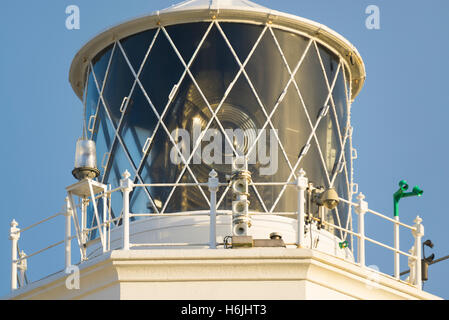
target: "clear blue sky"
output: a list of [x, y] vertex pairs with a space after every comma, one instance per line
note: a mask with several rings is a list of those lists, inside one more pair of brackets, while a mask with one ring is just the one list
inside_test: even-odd
[[[448, 0], [413, 1], [407, 0], [339, 0], [294, 1], [290, 0], [258, 0], [259, 4], [278, 10], [298, 15], [324, 24], [341, 34], [357, 47], [365, 62], [367, 74], [365, 86], [353, 105], [352, 122], [354, 129], [353, 142], [358, 151], [358, 159], [354, 161], [355, 179], [372, 209], [392, 216], [392, 194], [396, 191], [398, 180], [406, 179], [411, 186], [418, 184], [424, 189], [423, 197], [402, 200], [400, 206], [401, 220], [412, 225], [417, 213], [422, 217], [426, 233], [424, 240], [430, 238], [435, 244], [434, 250], [426, 250], [427, 254], [434, 252], [437, 258], [449, 254], [449, 215], [444, 203], [448, 193], [445, 188], [449, 180], [448, 158], [449, 154], [449, 135], [446, 128], [449, 115], [447, 80], [449, 73], [449, 21], [447, 17], [449, 6]], [[178, 1], [146, 0], [118, 1], [57, 0], [29, 1], [2, 1], [0, 13], [0, 93], [2, 114], [0, 118], [0, 162], [2, 169], [0, 223], [0, 276], [0, 297], [8, 293], [10, 284], [10, 258], [9, 223], [14, 218], [24, 227], [58, 212], [63, 205], [66, 187], [74, 182], [71, 172], [74, 162], [75, 141], [81, 134], [82, 105], [73, 92], [68, 81], [69, 67], [74, 56], [84, 43], [107, 28], [132, 18], [170, 6]], [[63, 221], [61, 216], [55, 221], [23, 234], [19, 247], [29, 253], [63, 239], [64, 232]], [[63, 247], [59, 246], [41, 257], [33, 257], [28, 260], [29, 277], [34, 280], [63, 268]], [[430, 266], [430, 280], [425, 283], [424, 290], [449, 299], [449, 260]], [[368, 246], [367, 264], [378, 266], [384, 272], [393, 273], [392, 254]], [[367, 235], [392, 243], [393, 227], [374, 218], [367, 218]], [[74, 4], [80, 7], [81, 14], [81, 29], [69, 31], [65, 26], [65, 7]], [[380, 8], [380, 30], [368, 30], [365, 26], [365, 8], [372, 3]], [[400, 234], [405, 241], [401, 249], [407, 252], [411, 244], [411, 232], [405, 231]], [[406, 259], [402, 259], [402, 270], [407, 269]]]

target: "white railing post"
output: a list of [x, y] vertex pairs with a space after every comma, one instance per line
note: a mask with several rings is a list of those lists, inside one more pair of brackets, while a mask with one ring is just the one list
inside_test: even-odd
[[12, 259], [11, 280], [11, 289], [13, 290], [17, 289], [17, 267], [18, 269], [17, 255], [18, 241], [20, 237], [20, 230], [18, 227], [17, 229], [18, 223], [13, 219], [10, 225], [11, 226], [9, 239], [11, 240], [12, 248], [12, 252], [11, 250], [12, 256], [11, 255]]
[[414, 256], [412, 257], [408, 257], [409, 274], [409, 276], [407, 280], [409, 283], [413, 285], [415, 283], [416, 277], [416, 262], [415, 264], [416, 257], [415, 248], [415, 244], [413, 244], [412, 248], [408, 251], [410, 255]]
[[212, 250], [216, 248], [216, 195], [218, 190], [219, 182], [217, 177], [218, 175], [215, 170], [212, 170], [209, 175], [208, 185], [210, 193], [210, 229], [209, 242], [209, 246]]
[[304, 247], [305, 222], [305, 191], [308, 185], [308, 178], [304, 176], [306, 175], [305, 171], [301, 168], [299, 171], [297, 180], [296, 181], [296, 187], [298, 191], [298, 201], [297, 224], [297, 247]]
[[365, 196], [360, 192], [357, 198], [359, 201], [359, 203], [355, 210], [358, 215], [358, 228], [359, 238], [358, 245], [358, 263], [363, 267], [365, 267], [366, 263], [365, 262], [365, 235], [364, 220], [364, 216], [368, 209], [368, 204], [365, 200], [364, 202]]
[[83, 258], [81, 259], [86, 260], [87, 260], [87, 245], [88, 239], [87, 222], [87, 208], [89, 204], [88, 198], [84, 197], [83, 196], [81, 203], [81, 239], [82, 247], [83, 255], [82, 253]]
[[123, 174], [123, 178], [120, 182], [121, 187], [123, 194], [123, 215], [122, 219], [123, 233], [123, 250], [130, 250], [129, 222], [129, 197], [130, 193], [133, 189], [133, 182], [128, 178], [132, 175], [126, 170]]
[[64, 216], [65, 214], [65, 265], [66, 269], [70, 267], [71, 265], [71, 223], [72, 211], [71, 204], [68, 197], [67, 196], [65, 200], [66, 202], [65, 211]]
[[396, 279], [400, 279], [400, 256], [399, 252], [400, 248], [399, 241], [399, 216], [395, 216], [394, 231], [394, 250], [395, 248], [394, 257], [394, 276]]
[[424, 235], [424, 227], [422, 224], [422, 219], [418, 216], [417, 216], [414, 221], [415, 223], [414, 228], [416, 229], [412, 231], [412, 233], [415, 239], [415, 247], [414, 251], [416, 255], [415, 268], [415, 284], [417, 288], [421, 290], [422, 288], [422, 267], [421, 263], [422, 257], [422, 251], [421, 246], [422, 238]]
[[[107, 246], [109, 252], [111, 247], [110, 245], [111, 237], [111, 224], [110, 220], [112, 219], [111, 213], [111, 209], [112, 203], [111, 204], [112, 198], [112, 197], [111, 193], [108, 193], [107, 200], [107, 215], [108, 223], [107, 227], [108, 227]], [[109, 184], [108, 191], [111, 191], [111, 187]]]
[[18, 268], [20, 271], [20, 278], [19, 276], [20, 281], [19, 282], [21, 287], [23, 287], [25, 284], [25, 273], [27, 269], [27, 261], [25, 252], [22, 250], [19, 254], [20, 261], [18, 264]]
[[108, 250], [107, 239], [107, 195], [107, 186], [106, 186], [103, 191], [102, 199], [103, 203], [103, 252], [105, 252]]

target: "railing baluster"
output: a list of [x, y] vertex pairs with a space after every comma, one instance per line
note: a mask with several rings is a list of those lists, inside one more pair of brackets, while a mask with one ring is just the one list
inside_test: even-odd
[[304, 194], [308, 184], [308, 180], [305, 172], [303, 169], [300, 169], [298, 175], [296, 183], [296, 187], [298, 191], [298, 205], [297, 228], [297, 247], [304, 247], [305, 222], [305, 194]]
[[365, 259], [365, 233], [364, 220], [364, 216], [367, 211], [368, 207], [368, 204], [365, 200], [364, 202], [365, 196], [360, 192], [357, 198], [359, 201], [359, 203], [355, 210], [358, 214], [358, 232], [360, 236], [359, 235], [358, 248], [358, 262], [362, 268], [366, 266]]
[[399, 216], [395, 216], [396, 223], [395, 221], [394, 226], [394, 246], [395, 250], [394, 255], [394, 277], [399, 280], [400, 278], [400, 256], [399, 252], [400, 248], [399, 242], [400, 244], [399, 237], [399, 223], [398, 225], [399, 220]]
[[422, 224], [422, 219], [418, 216], [414, 219], [415, 225], [415, 229], [412, 233], [415, 239], [415, 248], [414, 250], [416, 255], [415, 268], [415, 284], [417, 288], [421, 290], [422, 288], [422, 267], [421, 263], [422, 255], [421, 242], [422, 238], [424, 235], [424, 227]]
[[108, 227], [106, 222], [108, 218], [107, 217], [107, 193], [106, 195], [107, 190], [107, 186], [105, 186], [102, 196], [103, 208], [103, 252], [109, 251], [108, 250], [107, 233], [107, 229]]
[[66, 197], [65, 214], [64, 212], [65, 218], [65, 267], [66, 269], [70, 267], [71, 265], [71, 225], [72, 211], [71, 204], [68, 197]]
[[121, 180], [121, 187], [123, 194], [123, 220], [122, 224], [123, 228], [123, 250], [130, 250], [130, 245], [129, 222], [129, 195], [133, 188], [132, 181], [128, 178], [132, 175], [126, 170], [123, 174], [124, 179]]
[[13, 290], [17, 289], [17, 268], [18, 270], [17, 253], [18, 241], [20, 237], [20, 229], [16, 226], [18, 226], [18, 223], [13, 219], [10, 225], [11, 226], [9, 239], [11, 240], [12, 248], [12, 259], [11, 280], [11, 289]]
[[219, 182], [217, 175], [218, 175], [215, 170], [212, 170], [209, 175], [208, 186], [209, 186], [210, 196], [210, 226], [209, 245], [211, 249], [215, 249], [216, 247], [216, 195], [218, 190]]
[[27, 268], [27, 261], [25, 252], [22, 250], [19, 254], [20, 261], [18, 264], [18, 269], [20, 270], [20, 274], [19, 279], [20, 279], [19, 283], [20, 287], [26, 286], [25, 285], [25, 276]]

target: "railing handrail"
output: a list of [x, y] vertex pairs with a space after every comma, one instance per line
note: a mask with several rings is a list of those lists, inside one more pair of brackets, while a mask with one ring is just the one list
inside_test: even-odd
[[33, 228], [41, 224], [57, 217], [64, 214], [65, 213], [57, 213], [49, 217], [39, 221], [26, 227], [19, 230], [18, 233], [23, 233], [23, 232]]
[[[393, 219], [385, 215], [373, 210], [368, 208], [367, 211], [373, 214], [391, 222], [395, 224], [397, 224], [407, 228], [413, 231], [417, 230], [416, 229], [415, 227], [408, 225], [398, 220]], [[358, 204], [339, 197], [339, 200], [348, 204], [357, 208]]]
[[[208, 246], [215, 249], [217, 245], [227, 245], [216, 241], [216, 222], [215, 217], [233, 215], [232, 210], [217, 210], [216, 205], [216, 193], [219, 187], [230, 186], [229, 181], [221, 184], [212, 172], [207, 183], [165, 183], [133, 184], [126, 174], [119, 187], [112, 189], [107, 185], [95, 195], [91, 186], [91, 197], [84, 197], [81, 205], [75, 205], [74, 201], [67, 198], [65, 212], [60, 212], [22, 229], [17, 228], [17, 222], [11, 223], [10, 237], [13, 247], [12, 266], [12, 289], [17, 288], [17, 269], [20, 263], [25, 263], [25, 268], [22, 264], [19, 271], [26, 272], [26, 259], [37, 255], [65, 242], [66, 246], [66, 268], [71, 264], [71, 253], [70, 244], [73, 239], [78, 239], [81, 250], [85, 249], [93, 240], [89, 240], [89, 233], [99, 229], [101, 239], [95, 239], [96, 243], [101, 241], [104, 253], [110, 249], [110, 235], [111, 229], [117, 226], [115, 222], [122, 220], [124, 248], [128, 250], [137, 247], [190, 246]], [[339, 226], [327, 221], [320, 221], [326, 226], [356, 237], [359, 243], [358, 265], [365, 267], [365, 241], [378, 245], [395, 253], [395, 257], [402, 255], [407, 257], [416, 263], [416, 279], [410, 279], [419, 289], [421, 285], [419, 274], [421, 256], [420, 243], [423, 232], [420, 217], [415, 220], [416, 225], [412, 226], [368, 208], [368, 204], [364, 200], [364, 196], [360, 193], [358, 197], [359, 201], [355, 202], [339, 197], [339, 200], [353, 208], [359, 217], [358, 233], [346, 226]], [[158, 217], [169, 217], [190, 216], [210, 216], [210, 238], [208, 243], [129, 243], [129, 221], [131, 217]], [[168, 186], [186, 186], [191, 187], [208, 186], [211, 198], [209, 210], [201, 210], [171, 213], [132, 213], [129, 209], [129, 194], [134, 188], [143, 187], [166, 187]], [[20, 259], [14, 251], [21, 233], [62, 215], [66, 216], [66, 235], [64, 240], [60, 241], [27, 255], [22, 252]], [[296, 217], [298, 221], [297, 240], [296, 244], [299, 248], [304, 241], [305, 210], [304, 193], [307, 187], [307, 179], [304, 171], [301, 172], [296, 182], [252, 182], [248, 185], [281, 186], [296, 186], [298, 190], [298, 212], [269, 212], [247, 211], [248, 216], [264, 216], [262, 215]], [[395, 246], [393, 247], [366, 236], [364, 229], [364, 216], [367, 212], [395, 224]], [[415, 239], [414, 250], [407, 253], [399, 249], [399, 235], [397, 229], [400, 226], [410, 229]], [[97, 222], [95, 226], [89, 227], [79, 224], [76, 212], [77, 208], [86, 209], [89, 204], [93, 204]], [[123, 192], [123, 207], [121, 215], [113, 218], [110, 211], [113, 192]], [[97, 200], [102, 198], [105, 202], [102, 219], [98, 218]], [[395, 259], [395, 278], [399, 281], [399, 260]], [[75, 222], [76, 235], [71, 236], [70, 220]]]

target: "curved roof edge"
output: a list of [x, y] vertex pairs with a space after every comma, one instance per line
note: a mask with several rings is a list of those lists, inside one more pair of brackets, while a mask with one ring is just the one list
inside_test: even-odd
[[260, 5], [248, 0], [187, 0], [180, 3], [172, 5], [172, 6], [162, 10], [159, 12], [170, 12], [191, 10], [200, 9], [212, 9], [216, 10], [223, 9], [246, 10], [255, 9], [259, 11], [270, 11], [270, 9]]
[[82, 47], [75, 56], [70, 68], [69, 81], [77, 96], [82, 100], [84, 84], [89, 63], [99, 52], [115, 41], [151, 28], [155, 28], [161, 25], [165, 26], [183, 23], [218, 20], [264, 24], [269, 23], [275, 27], [287, 28], [298, 31], [327, 45], [339, 54], [345, 61], [351, 72], [351, 100], [354, 100], [361, 90], [366, 78], [365, 68], [362, 58], [355, 47], [346, 39], [336, 32], [322, 24], [297, 16], [269, 9], [252, 3], [246, 0], [189, 0], [179, 4], [143, 17], [137, 18], [113, 27], [99, 34]]

